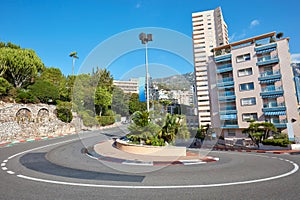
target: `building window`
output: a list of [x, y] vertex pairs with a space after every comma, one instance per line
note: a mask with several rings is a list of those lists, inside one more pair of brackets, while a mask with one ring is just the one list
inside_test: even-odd
[[227, 136], [235, 137], [236, 135], [235, 131], [233, 130], [228, 130], [227, 134], [229, 135]]
[[250, 60], [250, 53], [242, 55], [236, 57], [236, 61], [237, 63], [246, 61]]
[[258, 120], [257, 113], [244, 113], [246, 114], [242, 114], [242, 120], [244, 121], [248, 121], [252, 120], [257, 121]]
[[243, 91], [254, 90], [254, 83], [252, 82], [250, 83], [248, 83], [240, 84], [240, 91]]
[[209, 25], [211, 25], [211, 23], [206, 24]]
[[253, 68], [247, 68], [239, 70], [238, 71], [238, 76], [241, 76], [239, 77], [244, 76], [248, 76], [253, 74], [252, 69]]
[[241, 101], [241, 106], [247, 106], [256, 105], [256, 98], [254, 97], [250, 97], [252, 98], [242, 98]]

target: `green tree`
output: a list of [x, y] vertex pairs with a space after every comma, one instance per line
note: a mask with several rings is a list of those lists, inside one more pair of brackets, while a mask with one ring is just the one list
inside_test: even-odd
[[102, 87], [98, 87], [96, 90], [95, 95], [95, 104], [96, 114], [100, 116], [105, 112], [112, 103], [112, 95], [107, 89]]
[[267, 122], [258, 122], [250, 121], [249, 127], [243, 130], [243, 133], [248, 134], [249, 138], [251, 138], [251, 140], [259, 146], [259, 143], [268, 138], [271, 132], [276, 132], [277, 130], [273, 123]]
[[145, 111], [147, 109], [146, 104], [146, 102], [140, 102], [139, 99], [139, 95], [135, 93], [131, 94], [131, 95], [129, 99], [129, 114], [132, 114], [136, 112], [137, 111]]
[[44, 66], [41, 60], [36, 54], [33, 50], [27, 49], [20, 49], [16, 48], [2, 47], [4, 48], [0, 48], [0, 62], [2, 66], [1, 68], [2, 72], [5, 67], [5, 72], [4, 77], [10, 82], [17, 88], [20, 88], [29, 83], [39, 74], [37, 73], [43, 70]]
[[11, 88], [12, 87], [10, 83], [5, 79], [1, 77], [0, 78], [0, 96], [5, 96], [9, 93], [8, 92]]
[[120, 87], [115, 87], [113, 91], [112, 99], [112, 103], [111, 108], [114, 112], [121, 115], [122, 116], [129, 116], [129, 95], [125, 94], [122, 89], [118, 88]]
[[34, 84], [29, 86], [28, 87], [28, 88], [34, 96], [38, 98], [40, 102], [44, 103], [53, 104], [59, 99], [59, 92], [57, 88], [51, 83], [47, 81], [41, 80], [36, 80]]
[[56, 114], [58, 118], [59, 119], [64, 122], [66, 123], [70, 123], [72, 121], [73, 117], [72, 110], [71, 112], [72, 106], [72, 104], [68, 102], [58, 102], [56, 109]]

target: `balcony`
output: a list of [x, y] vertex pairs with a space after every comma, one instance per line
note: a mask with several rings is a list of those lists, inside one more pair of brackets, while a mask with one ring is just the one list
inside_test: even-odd
[[232, 88], [234, 87], [234, 82], [232, 77], [227, 77], [229, 78], [224, 78], [220, 80], [218, 80], [217, 86], [219, 89]]
[[221, 73], [228, 72], [233, 70], [232, 65], [233, 64], [224, 64], [226, 65], [222, 65], [218, 66], [216, 71], [217, 73]]
[[224, 101], [228, 102], [235, 101], [235, 99], [236, 97], [234, 92], [228, 91], [230, 92], [223, 92], [219, 93], [219, 101]]
[[[266, 113], [270, 113], [270, 115], [273, 111], [276, 115], [276, 112], [285, 112], [286, 110], [286, 108], [285, 103], [282, 103], [273, 102], [265, 104], [264, 105], [264, 106], [262, 110], [262, 111]], [[282, 113], [278, 113], [279, 115]]]
[[227, 61], [231, 61], [231, 57], [232, 57], [231, 53], [228, 53], [228, 54], [216, 56], [214, 58], [215, 62], [218, 63]]
[[220, 110], [220, 115], [235, 114], [237, 113], [236, 106], [224, 106], [226, 107], [221, 107]]
[[221, 128], [231, 129], [234, 128], [239, 128], [238, 124], [236, 120], [230, 120], [226, 121], [223, 121], [223, 124], [221, 124]]
[[270, 122], [273, 123], [276, 128], [287, 128], [287, 119], [280, 120], [278, 119], [271, 119]]
[[273, 83], [277, 81], [280, 81], [281, 79], [281, 74], [279, 70], [275, 71], [268, 71], [261, 73], [260, 72], [260, 77], [257, 79], [259, 80], [261, 84], [266, 83]]
[[266, 44], [261, 46], [255, 47], [256, 54], [268, 53], [269, 52], [276, 50], [277, 44], [278, 43], [268, 43], [270, 44]]
[[225, 115], [220, 115], [220, 120], [230, 120], [237, 119], [237, 115], [235, 114], [227, 114]]
[[264, 88], [262, 88], [262, 93], [261, 91], [260, 96], [262, 96], [262, 98], [275, 98], [281, 96], [283, 96], [284, 91], [283, 90], [282, 86], [278, 87], [272, 86], [268, 86]]
[[257, 65], [259, 66], [271, 64], [278, 63], [279, 61], [279, 59], [277, 55], [273, 56], [268, 56], [258, 57], [258, 60]]

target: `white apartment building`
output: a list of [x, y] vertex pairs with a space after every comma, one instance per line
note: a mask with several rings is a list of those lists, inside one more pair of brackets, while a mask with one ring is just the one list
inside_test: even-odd
[[114, 80], [113, 82], [114, 86], [116, 86], [120, 88], [125, 92], [123, 93], [135, 93], [139, 94], [139, 84], [138, 79], [131, 79], [128, 81]]
[[228, 44], [228, 37], [227, 26], [223, 18], [221, 8], [219, 7], [214, 10], [205, 11], [192, 13], [193, 36], [194, 62], [194, 68], [196, 80], [197, 105], [199, 121], [199, 125], [211, 124], [210, 109], [210, 102], [208, 89], [208, 78], [207, 73], [208, 57], [214, 54], [210, 51], [216, 47]]

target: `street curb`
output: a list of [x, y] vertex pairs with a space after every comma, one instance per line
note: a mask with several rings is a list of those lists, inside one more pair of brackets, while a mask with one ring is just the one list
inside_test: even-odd
[[17, 144], [30, 142], [39, 141], [52, 139], [59, 138], [71, 135], [78, 134], [76, 133], [69, 133], [65, 134], [61, 134], [53, 136], [40, 137], [32, 138], [22, 139], [10, 141], [4, 141], [0, 143], [0, 148], [9, 147], [14, 145]]
[[97, 160], [110, 162], [122, 164], [127, 165], [149, 166], [161, 166], [180, 165], [189, 165], [204, 164], [212, 162], [216, 162], [219, 161], [219, 157], [214, 157], [208, 156], [202, 159], [186, 160], [163, 161], [149, 161], [135, 160], [131, 160], [120, 158], [112, 157], [108, 156], [104, 156], [95, 151], [93, 147], [89, 147], [82, 150], [83, 153], [92, 158]]
[[220, 148], [214, 147], [213, 150], [216, 151], [229, 151], [238, 152], [259, 153], [277, 154], [284, 154], [295, 155], [300, 154], [300, 151], [298, 150], [249, 150], [251, 149], [247, 150], [240, 149], [226, 148]]

